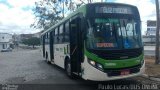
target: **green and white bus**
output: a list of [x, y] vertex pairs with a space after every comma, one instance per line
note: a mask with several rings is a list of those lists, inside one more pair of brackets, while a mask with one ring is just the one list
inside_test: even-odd
[[86, 80], [101, 81], [120, 79], [138, 76], [143, 74], [145, 69], [144, 55], [142, 40], [141, 35], [141, 21], [138, 9], [134, 6], [126, 4], [114, 3], [91, 3], [82, 6], [77, 10], [61, 21], [55, 25], [46, 30], [41, 34], [42, 46], [43, 57], [45, 58], [48, 63], [54, 64], [64, 69], [69, 77], [73, 77], [75, 75], [79, 76]]

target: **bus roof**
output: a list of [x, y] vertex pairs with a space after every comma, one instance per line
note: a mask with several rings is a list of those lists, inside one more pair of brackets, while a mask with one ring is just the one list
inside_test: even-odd
[[107, 5], [118, 5], [127, 6], [135, 8], [138, 8], [136, 6], [128, 4], [120, 3], [110, 3], [106, 2], [100, 3], [102, 2], [97, 2], [95, 3], [90, 3], [83, 5], [75, 11], [73, 12], [63, 19], [56, 24], [52, 26], [46, 30], [40, 31], [42, 32], [41, 36], [42, 35], [48, 32], [49, 32], [54, 28], [60, 25], [64, 22], [68, 20], [75, 15], [81, 12], [81, 14], [82, 12], [84, 16], [86, 14], [86, 10], [87, 6], [94, 5], [104, 5], [102, 4]]
[[104, 3], [100, 2], [95, 2], [97, 3], [89, 3], [85, 5], [98, 5], [99, 4], [104, 5], [102, 4], [111, 5], [120, 5], [132, 7], [137, 7], [135, 6], [130, 4], [120, 3], [107, 2], [102, 2]]

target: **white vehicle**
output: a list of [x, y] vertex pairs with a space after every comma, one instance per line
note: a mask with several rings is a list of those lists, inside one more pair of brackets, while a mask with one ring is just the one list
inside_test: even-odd
[[5, 48], [7, 49], [2, 49], [1, 52], [12, 52], [12, 48]]

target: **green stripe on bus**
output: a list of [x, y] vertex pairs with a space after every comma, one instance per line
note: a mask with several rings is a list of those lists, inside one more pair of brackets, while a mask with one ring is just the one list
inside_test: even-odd
[[101, 58], [94, 54], [89, 52], [86, 50], [85, 49], [85, 54], [87, 57], [88, 58], [96, 62], [101, 64], [101, 66], [102, 64], [104, 68], [120, 68], [131, 67], [137, 65], [141, 63], [141, 60], [143, 60], [143, 54], [138, 57], [130, 59], [120, 60], [108, 60]]

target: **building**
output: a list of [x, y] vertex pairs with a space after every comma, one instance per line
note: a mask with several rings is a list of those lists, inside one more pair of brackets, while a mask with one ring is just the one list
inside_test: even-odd
[[25, 39], [29, 39], [29, 38], [33, 37], [33, 34], [20, 34], [20, 37], [21, 41]]
[[18, 46], [21, 39], [19, 34], [13, 34], [13, 36], [12, 37], [14, 46], [17, 47]]
[[40, 38], [41, 32], [36, 32], [38, 33], [34, 33], [33, 36], [34, 37]]
[[147, 23], [147, 29], [146, 34], [147, 35], [143, 36], [143, 43], [147, 45], [148, 44], [154, 44], [155, 46], [156, 40], [156, 21], [150, 20], [148, 20]]
[[11, 48], [13, 43], [12, 40], [12, 34], [4, 33], [0, 33], [0, 51], [3, 49]]
[[147, 23], [147, 27], [146, 36], [156, 36], [156, 21], [148, 20]]
[[35, 37], [40, 38], [40, 36], [41, 32], [36, 32], [38, 33], [30, 34], [19, 34], [21, 35], [15, 37], [18, 37], [19, 44], [20, 42], [21, 44], [24, 39], [28, 39], [32, 37]]

